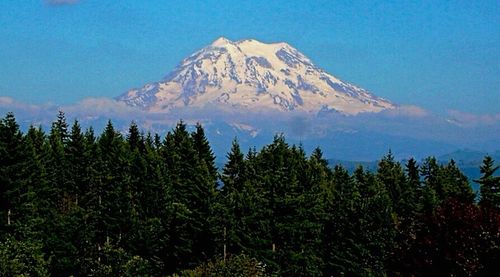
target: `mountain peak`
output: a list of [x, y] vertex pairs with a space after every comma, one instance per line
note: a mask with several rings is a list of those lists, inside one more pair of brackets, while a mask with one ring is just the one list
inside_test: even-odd
[[209, 47], [226, 47], [229, 45], [241, 47], [241, 46], [245, 47], [264, 48], [272, 48], [277, 51], [278, 50], [282, 48], [296, 50], [296, 49], [292, 47], [292, 46], [285, 42], [266, 43], [255, 39], [244, 39], [236, 41], [232, 41], [229, 39], [225, 37], [222, 36], [217, 39], [211, 43]]
[[310, 113], [338, 112], [346, 114], [356, 114], [362, 112], [377, 112], [395, 107], [392, 103], [376, 96], [363, 89], [340, 80], [317, 67], [304, 55], [287, 43], [264, 43], [254, 39], [247, 39], [234, 42], [221, 36], [210, 45], [198, 51], [186, 59], [162, 81], [146, 85], [142, 88], [130, 90], [118, 98], [130, 105], [142, 107], [151, 111], [162, 112], [181, 107], [202, 107], [208, 105], [223, 106], [238, 109], [291, 111], [295, 110]]
[[232, 44], [234, 43], [230, 40], [226, 38], [221, 36], [219, 38], [212, 42], [211, 46], [215, 47], [219, 47], [224, 46], [228, 44]]

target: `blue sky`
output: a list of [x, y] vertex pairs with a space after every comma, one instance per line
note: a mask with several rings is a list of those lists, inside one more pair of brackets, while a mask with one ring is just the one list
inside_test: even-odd
[[114, 97], [131, 88], [161, 79], [185, 57], [221, 36], [234, 40], [253, 38], [266, 42], [286, 41], [311, 58], [315, 64], [342, 79], [360, 86], [397, 103], [417, 105], [437, 113], [453, 110], [475, 113], [500, 113], [500, 4], [499, 0], [485, 1], [312, 1], [183, 1], [91, 0], [72, 1], [66, 0], [1, 0], [0, 5], [0, 96], [8, 96], [27, 103], [39, 104], [49, 102], [64, 105], [73, 103], [89, 97]]

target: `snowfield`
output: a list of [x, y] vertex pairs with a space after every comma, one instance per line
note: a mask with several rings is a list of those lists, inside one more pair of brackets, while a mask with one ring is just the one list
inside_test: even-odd
[[322, 112], [336, 112], [348, 115], [353, 115], [363, 112], [378, 112], [397, 107], [389, 101], [378, 97], [363, 89], [340, 80], [317, 67], [304, 55], [285, 42], [267, 44], [251, 39], [233, 42], [225, 38], [219, 38], [210, 45], [202, 49], [183, 60], [181, 64], [162, 81], [145, 85], [139, 89], [133, 89], [118, 97], [118, 100], [123, 101], [131, 106], [139, 107], [152, 112], [167, 112], [173, 108], [190, 107], [201, 107], [218, 105], [238, 109], [248, 109], [252, 111], [298, 111], [315, 114]]

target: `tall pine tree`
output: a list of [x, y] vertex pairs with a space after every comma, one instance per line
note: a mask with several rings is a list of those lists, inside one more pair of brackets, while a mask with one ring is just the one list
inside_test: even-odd
[[494, 166], [494, 161], [491, 156], [486, 156], [480, 168], [481, 177], [474, 181], [480, 184], [480, 200], [479, 204], [482, 206], [489, 206], [497, 208], [500, 208], [500, 176], [495, 176], [495, 172], [498, 170], [499, 166]]

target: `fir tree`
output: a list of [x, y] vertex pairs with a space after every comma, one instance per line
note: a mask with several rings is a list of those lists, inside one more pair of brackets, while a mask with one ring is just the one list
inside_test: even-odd
[[480, 195], [481, 197], [479, 203], [482, 206], [488, 207], [489, 206], [497, 208], [500, 208], [500, 176], [494, 176], [495, 172], [498, 170], [499, 166], [494, 166], [494, 161], [490, 156], [486, 156], [480, 168], [481, 177], [474, 181], [480, 184]]
[[424, 161], [420, 169], [421, 175], [423, 178], [422, 201], [422, 205], [423, 209], [426, 213], [432, 212], [437, 205], [444, 199], [444, 192], [443, 185], [439, 181], [439, 176], [438, 178], [439, 170], [439, 165], [437, 164], [437, 160], [433, 157], [427, 157]]
[[222, 234], [223, 252], [225, 254], [230, 253], [237, 254], [243, 249], [244, 223], [243, 219], [246, 217], [245, 201], [244, 197], [245, 193], [244, 188], [246, 180], [245, 173], [245, 165], [244, 156], [236, 139], [232, 143], [231, 149], [227, 156], [227, 161], [222, 171], [221, 178], [223, 185], [218, 200], [219, 205], [218, 209], [220, 220], [222, 224], [222, 230], [218, 230], [219, 238]]
[[462, 202], [467, 203], [472, 203], [475, 197], [471, 187], [467, 178], [460, 170], [457, 166], [453, 159], [447, 165], [442, 167], [439, 174], [440, 180], [439, 182], [441, 183], [444, 189], [445, 194], [444, 199], [455, 198]]
[[130, 151], [134, 151], [137, 150], [140, 154], [144, 153], [145, 149], [145, 144], [143, 135], [140, 133], [139, 128], [135, 122], [131, 122], [128, 132], [127, 139], [128, 146], [130, 147]]
[[418, 213], [421, 209], [420, 202], [421, 204], [422, 190], [420, 176], [419, 167], [415, 159], [411, 158], [407, 163], [406, 166], [407, 186], [410, 192], [407, 197], [413, 203], [413, 207], [410, 207], [413, 214]]
[[66, 121], [65, 113], [63, 111], [59, 111], [57, 116], [57, 120], [52, 123], [51, 134], [52, 137], [55, 138], [57, 137], [64, 145], [67, 141], [69, 136], [68, 133], [68, 125]]
[[332, 249], [327, 250], [325, 273], [336, 275], [385, 275], [385, 265], [388, 261], [389, 255], [393, 245], [394, 233], [390, 197], [383, 184], [378, 181], [373, 174], [364, 171], [361, 166], [356, 169], [351, 179], [341, 167], [335, 167], [333, 175], [335, 194], [331, 209], [333, 214], [326, 226], [328, 231], [333, 233], [328, 236], [328, 244]]
[[26, 188], [24, 182], [25, 169], [24, 169], [27, 156], [25, 145], [23, 142], [23, 137], [15, 118], [12, 113], [8, 113], [0, 122], [0, 214], [0, 233], [6, 229], [14, 222], [16, 217], [20, 216], [18, 210], [22, 204], [21, 199], [22, 195], [26, 192]]
[[217, 169], [215, 165], [215, 157], [207, 138], [206, 138], [204, 129], [200, 123], [196, 123], [196, 130], [191, 134], [193, 141], [194, 147], [197, 151], [198, 157], [206, 166], [208, 170], [210, 175], [213, 179], [215, 183], [217, 176]]
[[126, 242], [121, 239], [127, 235], [130, 224], [130, 195], [131, 191], [130, 186], [130, 179], [127, 171], [128, 165], [128, 160], [125, 154], [125, 150], [123, 137], [115, 131], [115, 130], [110, 120], [98, 141], [98, 149], [100, 158], [99, 173], [101, 188], [99, 196], [100, 226], [99, 230], [104, 233], [102, 233], [100, 241], [102, 245], [106, 241], [111, 240], [120, 244]]
[[70, 167], [70, 186], [68, 192], [73, 200], [75, 205], [79, 205], [79, 199], [84, 192], [86, 191], [87, 187], [87, 183], [85, 182], [87, 161], [85, 155], [85, 148], [84, 135], [81, 130], [79, 122], [75, 120], [72, 126], [67, 148], [67, 154], [68, 164]]
[[[175, 258], [172, 264], [180, 266], [193, 265], [211, 256], [215, 248], [213, 241], [212, 230], [210, 224], [213, 212], [211, 204], [215, 196], [215, 181], [210, 173], [206, 163], [199, 157], [198, 152], [194, 145], [194, 140], [187, 131], [187, 127], [183, 122], [179, 122], [172, 133], [167, 134], [163, 154], [167, 169], [167, 173], [170, 178], [172, 186], [172, 198], [174, 202], [173, 210], [174, 212], [173, 219], [186, 221], [177, 223], [185, 228], [182, 232], [188, 237], [185, 239], [178, 237], [178, 234], [171, 234], [172, 243], [177, 244], [176, 249], [183, 249]], [[177, 216], [180, 211], [183, 215], [183, 219]]]
[[411, 203], [407, 203], [407, 199], [404, 199], [403, 194], [407, 193], [406, 181], [403, 169], [399, 163], [394, 160], [394, 157], [390, 151], [387, 155], [382, 158], [378, 165], [377, 177], [386, 188], [390, 195], [391, 199], [395, 212], [401, 215], [406, 214], [408, 209], [407, 207]]

